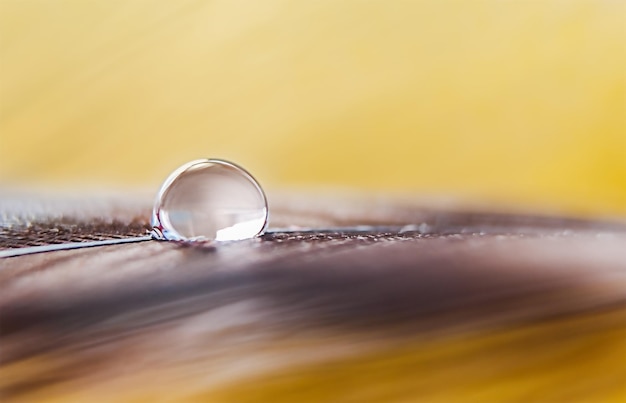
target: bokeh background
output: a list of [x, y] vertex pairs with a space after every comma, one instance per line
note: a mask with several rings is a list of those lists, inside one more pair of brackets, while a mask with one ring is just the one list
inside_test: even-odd
[[153, 190], [173, 168], [189, 160], [209, 156], [231, 159], [245, 166], [270, 188], [350, 188], [385, 193], [404, 192], [486, 202], [496, 206], [601, 216], [626, 217], [626, 2], [622, 1], [266, 1], [132, 1], [112, 0], [36, 1], [0, 0], [0, 185], [41, 187], [141, 187]]

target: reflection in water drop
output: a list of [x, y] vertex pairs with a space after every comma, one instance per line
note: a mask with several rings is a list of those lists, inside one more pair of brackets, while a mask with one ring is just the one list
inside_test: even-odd
[[190, 162], [180, 167], [170, 175], [159, 191], [152, 215], [152, 223], [155, 238], [166, 240], [191, 241], [229, 241], [247, 239], [261, 235], [264, 231], [267, 223], [268, 213], [267, 201], [262, 189], [253, 177], [242, 168], [230, 162], [213, 159], [204, 159]]

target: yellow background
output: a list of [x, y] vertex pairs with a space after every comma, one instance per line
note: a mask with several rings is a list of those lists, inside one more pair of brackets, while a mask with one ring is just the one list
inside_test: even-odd
[[624, 1], [154, 1], [34, 1], [0, 0], [0, 183], [30, 185], [157, 186], [171, 170], [187, 160], [208, 156], [231, 159], [250, 169], [264, 184], [274, 187], [332, 186], [441, 195], [571, 213], [626, 216], [626, 9]]

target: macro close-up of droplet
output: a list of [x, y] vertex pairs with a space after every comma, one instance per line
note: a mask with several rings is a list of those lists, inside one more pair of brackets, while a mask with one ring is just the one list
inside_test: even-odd
[[165, 240], [206, 242], [213, 241], [231, 241], [247, 239], [262, 235], [267, 224], [268, 212], [267, 200], [263, 191], [255, 179], [244, 169], [230, 162], [214, 159], [204, 159], [190, 162], [182, 166], [172, 173], [162, 186], [157, 196], [152, 216], [152, 223], [155, 238]]

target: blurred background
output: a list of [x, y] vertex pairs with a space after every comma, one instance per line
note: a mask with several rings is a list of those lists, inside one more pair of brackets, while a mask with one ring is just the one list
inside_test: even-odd
[[270, 188], [347, 188], [388, 193], [399, 192], [443, 196], [513, 207], [590, 216], [626, 216], [626, 3], [622, 1], [298, 1], [44, 1], [1, 0], [0, 13], [0, 185], [36, 187], [142, 187], [153, 190], [177, 165], [203, 156], [231, 159], [245, 166]]

